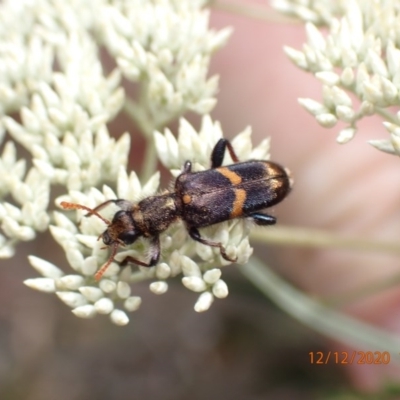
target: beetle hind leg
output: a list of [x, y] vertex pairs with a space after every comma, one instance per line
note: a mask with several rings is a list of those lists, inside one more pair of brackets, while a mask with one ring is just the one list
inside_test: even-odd
[[233, 147], [229, 140], [222, 138], [216, 143], [216, 144], [212, 152], [211, 159], [211, 168], [217, 168], [222, 166], [223, 161], [226, 150], [227, 148], [234, 163], [240, 162]]
[[227, 255], [225, 248], [222, 244], [222, 243], [209, 240], [201, 237], [201, 235], [197, 228], [193, 227], [189, 227], [188, 230], [189, 236], [194, 240], [205, 245], [219, 248], [221, 256], [226, 260], [232, 262], [236, 262], [237, 260], [237, 256], [236, 258], [232, 258]]
[[247, 216], [252, 219], [257, 225], [261, 226], [274, 225], [276, 222], [276, 218], [267, 214], [259, 213], [254, 213]]

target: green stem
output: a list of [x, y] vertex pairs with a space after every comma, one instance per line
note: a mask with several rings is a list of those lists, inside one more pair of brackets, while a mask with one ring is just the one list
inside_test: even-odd
[[245, 1], [235, 1], [237, 2], [229, 1], [215, 0], [210, 2], [210, 6], [214, 9], [225, 11], [233, 14], [237, 14], [243, 16], [264, 21], [276, 23], [287, 23], [300, 22], [295, 19], [283, 16], [277, 12], [264, 6], [253, 4], [246, 3]]
[[123, 109], [126, 114], [139, 128], [144, 137], [146, 138], [150, 137], [154, 130], [153, 124], [149, 123], [150, 119], [144, 117], [142, 108], [132, 99], [126, 98], [124, 104]]
[[391, 242], [372, 239], [367, 238], [353, 237], [332, 233], [321, 230], [305, 228], [279, 226], [275, 226], [270, 229], [253, 229], [251, 236], [252, 239], [263, 243], [304, 247], [323, 248], [339, 248], [353, 250], [371, 251], [400, 254], [400, 243], [396, 241]]
[[140, 176], [141, 178], [141, 182], [146, 183], [156, 170], [158, 160], [154, 140], [150, 135], [146, 143], [146, 152], [144, 158], [141, 172]]
[[389, 112], [379, 107], [375, 107], [375, 109], [376, 113], [383, 117], [386, 121], [393, 123], [397, 125], [398, 125], [398, 121], [396, 116]]
[[239, 267], [240, 271], [257, 287], [270, 299], [286, 312], [307, 326], [324, 335], [353, 347], [355, 350], [366, 349], [373, 351], [385, 351], [390, 352], [392, 359], [400, 362], [399, 350], [400, 348], [400, 339], [399, 335], [395, 335], [332, 309], [322, 304], [298, 290], [283, 280], [268, 267], [254, 257], [247, 265]]
[[323, 299], [324, 304], [333, 307], [337, 308], [343, 306], [345, 306], [349, 304], [381, 292], [388, 289], [396, 287], [400, 284], [400, 274], [394, 274], [388, 278], [378, 281], [372, 283], [352, 290], [347, 292], [338, 294], [333, 296], [325, 297]]

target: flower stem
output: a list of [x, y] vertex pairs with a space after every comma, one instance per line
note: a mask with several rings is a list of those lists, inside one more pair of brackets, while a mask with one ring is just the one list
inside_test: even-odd
[[371, 284], [365, 285], [361, 287], [351, 290], [347, 292], [343, 292], [335, 295], [323, 298], [323, 301], [326, 305], [337, 308], [348, 305], [357, 301], [381, 292], [388, 289], [394, 288], [400, 284], [400, 274], [394, 274], [387, 278], [379, 281], [375, 281]]
[[304, 247], [325, 248], [340, 248], [353, 250], [372, 251], [400, 254], [400, 243], [397, 241], [390, 242], [367, 238], [353, 237], [328, 232], [316, 229], [291, 227], [280, 226], [276, 226], [270, 229], [253, 229], [251, 236], [252, 239], [263, 243], [271, 243], [279, 245], [287, 245]]
[[150, 136], [146, 143], [146, 152], [144, 158], [140, 176], [143, 183], [147, 182], [154, 173], [156, 171], [157, 165], [158, 160], [155, 146], [153, 138]]
[[250, 4], [244, 1], [234, 1], [212, 0], [209, 5], [214, 9], [225, 11], [233, 14], [237, 14], [243, 16], [264, 21], [278, 23], [287, 23], [300, 22], [292, 18], [283, 16], [277, 12], [270, 9], [264, 6], [254, 4]]
[[379, 107], [375, 107], [375, 109], [376, 113], [382, 117], [387, 121], [395, 124], [398, 125], [398, 121], [395, 115], [394, 115], [388, 111], [385, 110]]
[[123, 109], [126, 114], [139, 128], [144, 137], [147, 138], [151, 135], [155, 127], [150, 123], [148, 119], [143, 116], [143, 111], [141, 107], [132, 99], [126, 98], [124, 104]]
[[307, 326], [320, 333], [335, 340], [345, 343], [356, 349], [364, 348], [390, 352], [394, 359], [400, 360], [399, 354], [400, 342], [399, 336], [390, 333], [337, 311], [322, 304], [298, 290], [282, 279], [272, 270], [257, 259], [253, 257], [247, 265], [239, 267], [240, 272], [245, 276], [268, 297], [282, 309]]

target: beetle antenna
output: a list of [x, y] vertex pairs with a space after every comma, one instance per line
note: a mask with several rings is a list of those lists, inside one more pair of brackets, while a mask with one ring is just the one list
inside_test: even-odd
[[110, 221], [101, 216], [101, 215], [94, 210], [86, 206], [79, 204], [62, 201], [60, 204], [64, 209], [71, 210], [76, 210], [80, 209], [82, 210], [89, 211], [88, 212], [87, 216], [94, 215], [95, 215], [108, 225], [111, 225]]
[[116, 255], [119, 244], [117, 241], [112, 247], [112, 251], [110, 256], [106, 263], [96, 272], [94, 276], [96, 281], [98, 282], [102, 277], [106, 271], [107, 269], [114, 259], [115, 254]]

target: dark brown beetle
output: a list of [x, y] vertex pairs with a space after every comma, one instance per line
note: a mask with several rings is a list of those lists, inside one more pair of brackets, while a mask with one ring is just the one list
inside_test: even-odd
[[[191, 172], [192, 164], [189, 160], [185, 162], [182, 173], [177, 177], [173, 191], [145, 198], [136, 204], [124, 199], [109, 200], [92, 209], [80, 204], [62, 202], [61, 206], [66, 209], [82, 209], [88, 211], [87, 216], [95, 215], [103, 220], [109, 227], [100, 235], [105, 245], [112, 247], [111, 254], [108, 260], [95, 275], [96, 280], [100, 279], [113, 260], [120, 246], [131, 245], [140, 237], [150, 238], [150, 258], [148, 262], [137, 260], [129, 255], [119, 264], [124, 265], [129, 262], [146, 267], [152, 267], [158, 263], [160, 256], [160, 244], [159, 235], [178, 219], [184, 220], [190, 238], [207, 246], [218, 247], [223, 258], [232, 262], [236, 261], [227, 255], [224, 246], [220, 243], [203, 238], [198, 229], [235, 218], [250, 218], [258, 225], [271, 225], [276, 223], [276, 218], [260, 211], [276, 204], [283, 200], [291, 189], [291, 181], [288, 171], [277, 164], [269, 161], [253, 160], [240, 163], [230, 142], [221, 138], [214, 147], [211, 157], [211, 169], [199, 172]], [[112, 202], [122, 209], [115, 213], [111, 222], [102, 217], [98, 212]], [[227, 148], [234, 163], [228, 166], [221, 166]]]

